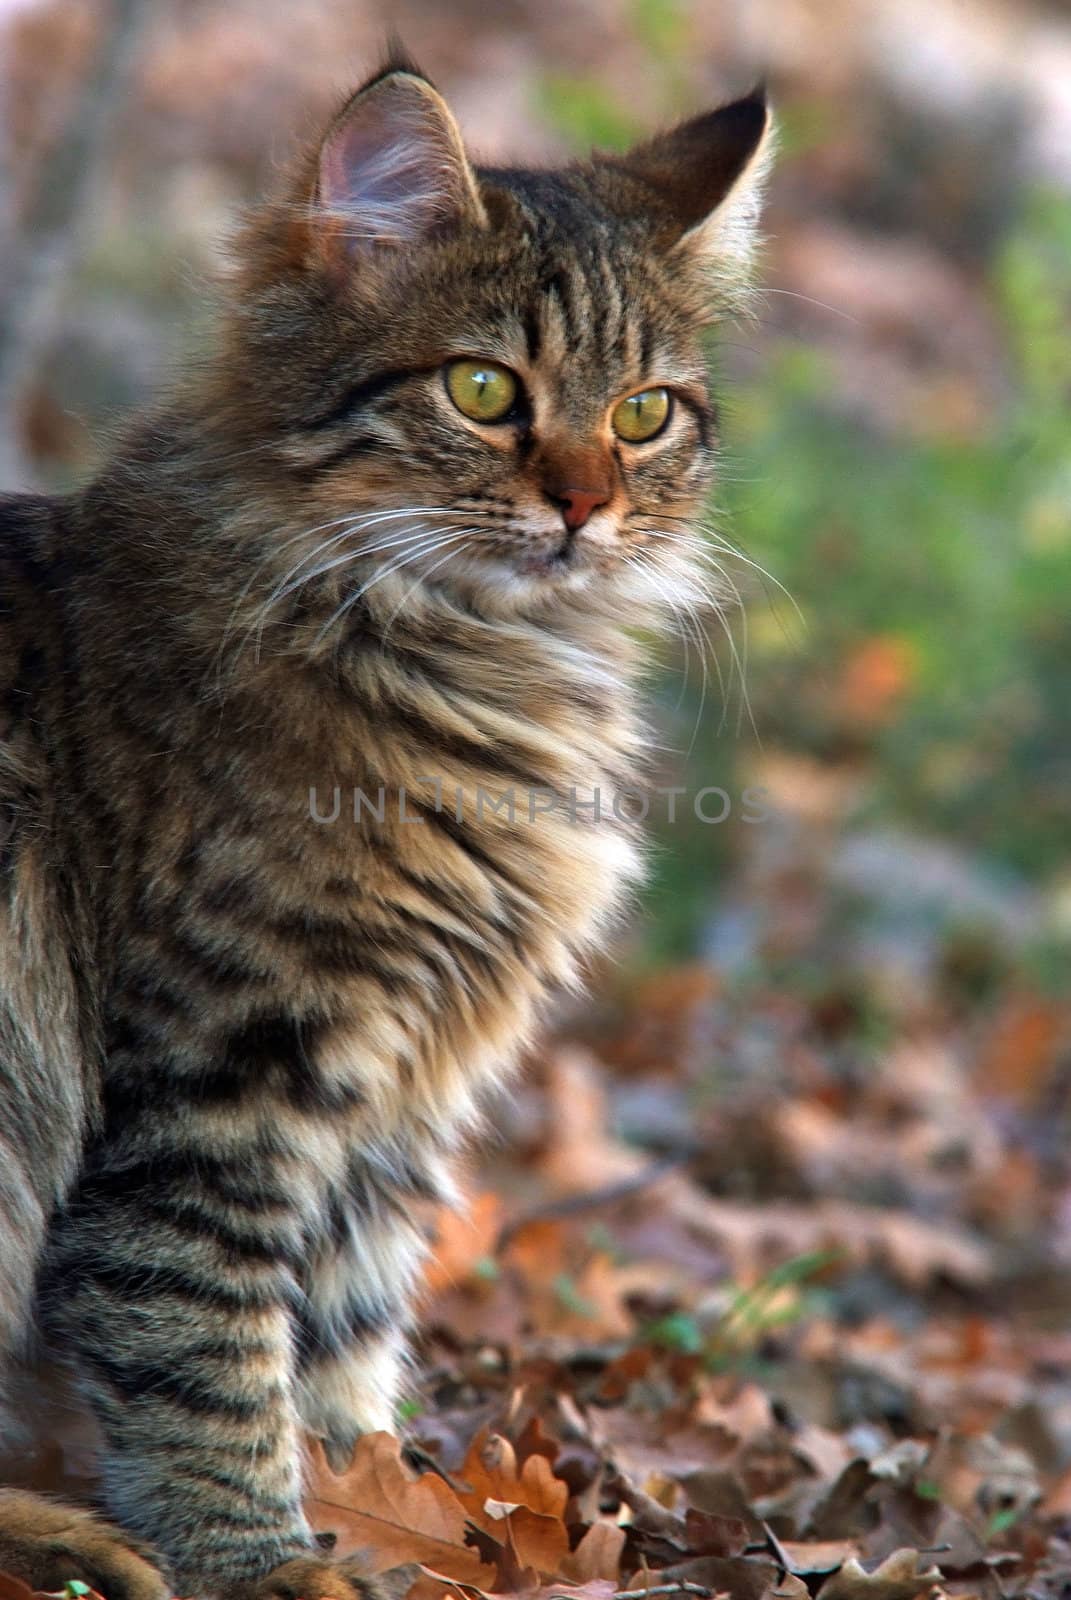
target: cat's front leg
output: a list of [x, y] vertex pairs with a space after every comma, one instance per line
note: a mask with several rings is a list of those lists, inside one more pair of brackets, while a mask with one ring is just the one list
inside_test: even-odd
[[329, 1463], [335, 1472], [344, 1472], [350, 1463], [358, 1439], [367, 1432], [397, 1432], [397, 1409], [406, 1365], [407, 1342], [403, 1331], [376, 1333], [356, 1332], [348, 1347], [332, 1355], [323, 1354], [311, 1361], [303, 1371], [298, 1403], [303, 1425], [322, 1442]]
[[42, 1319], [51, 1344], [73, 1362], [102, 1428], [107, 1450], [103, 1468], [109, 1510], [117, 1522], [164, 1553], [174, 1570], [178, 1593], [236, 1593], [313, 1548], [301, 1504], [299, 1425], [296, 1404], [296, 1307], [301, 1300], [298, 1267], [307, 1221], [295, 1208], [282, 1170], [273, 1169], [271, 1151], [213, 1154], [207, 1140], [183, 1153], [127, 1140], [97, 1152], [57, 1228], [42, 1290]]
[[406, 1369], [412, 1304], [420, 1269], [427, 1252], [426, 1231], [418, 1215], [421, 1203], [440, 1203], [454, 1194], [447, 1167], [435, 1151], [415, 1156], [410, 1151], [405, 1156], [359, 1153], [352, 1161], [344, 1195], [336, 1194], [331, 1209], [333, 1227], [311, 1259], [307, 1276], [299, 1361], [299, 1407], [304, 1425], [323, 1441], [330, 1464], [344, 1471], [359, 1437], [368, 1431], [397, 1431], [397, 1408]]

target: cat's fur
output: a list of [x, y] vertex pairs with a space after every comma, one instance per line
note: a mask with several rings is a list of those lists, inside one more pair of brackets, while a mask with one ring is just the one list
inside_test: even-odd
[[[91, 486], [66, 500], [10, 496], [0, 508], [0, 1343], [13, 1360], [32, 1335], [73, 1364], [103, 1430], [108, 1513], [167, 1560], [179, 1590], [344, 1592], [338, 1570], [274, 1571], [310, 1549], [299, 1503], [302, 1424], [344, 1457], [362, 1429], [390, 1427], [421, 1240], [413, 1203], [450, 1196], [450, 1159], [488, 1087], [501, 1079], [549, 987], [569, 982], [637, 871], [634, 833], [610, 803], [640, 772], [643, 739], [632, 701], [640, 654], [623, 625], [654, 624], [698, 591], [688, 519], [711, 483], [715, 438], [700, 335], [745, 290], [766, 111], [756, 95], [633, 151], [546, 173], [471, 168], [447, 108], [412, 65], [396, 60], [349, 102], [282, 199], [258, 210], [242, 236], [211, 354], [165, 404], [138, 423]], [[0, 1561], [53, 1588], [57, 1561], [119, 1596], [150, 1597], [164, 1582], [112, 1529], [42, 1509], [44, 1503], [0, 1495]], [[465, 354], [505, 363], [524, 382], [524, 412], [492, 428], [466, 422], [445, 396], [442, 363]], [[613, 440], [606, 420], [616, 400], [656, 382], [678, 395], [666, 435], [642, 447]], [[608, 499], [578, 531], [564, 528], [560, 511], [576, 487]]]

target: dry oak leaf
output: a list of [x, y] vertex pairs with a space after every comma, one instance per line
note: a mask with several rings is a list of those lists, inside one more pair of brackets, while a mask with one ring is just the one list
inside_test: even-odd
[[542, 1454], [531, 1454], [520, 1467], [514, 1446], [504, 1437], [483, 1431], [473, 1440], [460, 1473], [466, 1485], [459, 1498], [474, 1524], [507, 1549], [517, 1567], [549, 1575], [555, 1574], [569, 1551], [569, 1539], [562, 1520], [568, 1500], [568, 1486], [554, 1476], [550, 1461]]
[[350, 1468], [340, 1477], [330, 1471], [319, 1443], [312, 1446], [306, 1510], [315, 1532], [335, 1532], [340, 1553], [360, 1552], [367, 1556], [369, 1573], [373, 1575], [414, 1561], [460, 1583], [489, 1588], [496, 1574], [466, 1542], [467, 1512], [449, 1485], [432, 1473], [416, 1476], [402, 1463], [399, 1441], [383, 1431], [360, 1438]]
[[574, 1551], [563, 1559], [560, 1568], [561, 1574], [580, 1585], [596, 1580], [606, 1580], [616, 1589], [619, 1581], [621, 1556], [626, 1542], [626, 1530], [612, 1522], [601, 1520], [589, 1526]]
[[544, 1454], [532, 1453], [519, 1467], [515, 1447], [504, 1437], [483, 1429], [472, 1441], [459, 1475], [468, 1487], [461, 1500], [475, 1520], [479, 1521], [485, 1502], [490, 1499], [526, 1507], [533, 1512], [562, 1520], [565, 1512], [569, 1493], [567, 1485], [553, 1474], [551, 1463]]
[[503, 1572], [514, 1568], [549, 1575], [555, 1574], [569, 1551], [569, 1539], [563, 1524], [555, 1518], [534, 1513], [524, 1506], [488, 1499], [483, 1509], [497, 1529], [493, 1536], [507, 1548], [511, 1560], [504, 1565]]
[[640, 1595], [663, 1584], [685, 1582], [707, 1590], [715, 1600], [728, 1596], [733, 1600], [810, 1600], [807, 1586], [793, 1574], [784, 1574], [782, 1568], [769, 1557], [738, 1556], [730, 1558], [707, 1556], [676, 1563], [668, 1568], [638, 1573], [629, 1583], [627, 1593]]
[[817, 1600], [911, 1600], [942, 1579], [938, 1568], [931, 1566], [922, 1570], [919, 1552], [913, 1549], [901, 1548], [893, 1552], [873, 1570], [868, 1572], [855, 1557], [850, 1557], [837, 1572], [826, 1580], [818, 1591]]

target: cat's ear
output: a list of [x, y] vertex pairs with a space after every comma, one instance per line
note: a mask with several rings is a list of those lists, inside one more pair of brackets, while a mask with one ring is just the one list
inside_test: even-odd
[[633, 149], [624, 158], [624, 165], [648, 184], [656, 197], [666, 242], [679, 249], [695, 251], [708, 257], [717, 271], [746, 275], [756, 243], [762, 184], [769, 165], [773, 144], [771, 120], [764, 89], [760, 88], [727, 105], [691, 119]]
[[320, 149], [314, 203], [314, 217], [323, 250], [338, 260], [383, 248], [413, 247], [467, 225], [486, 226], [487, 221], [476, 180], [456, 124], [443, 98], [409, 61], [390, 65], [352, 97], [330, 126]]

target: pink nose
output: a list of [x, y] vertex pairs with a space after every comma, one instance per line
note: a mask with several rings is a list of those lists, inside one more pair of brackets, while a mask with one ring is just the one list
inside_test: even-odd
[[610, 491], [606, 489], [588, 489], [565, 487], [552, 493], [551, 498], [560, 506], [563, 519], [568, 530], [575, 531], [585, 523], [596, 509], [607, 504], [610, 498]]

